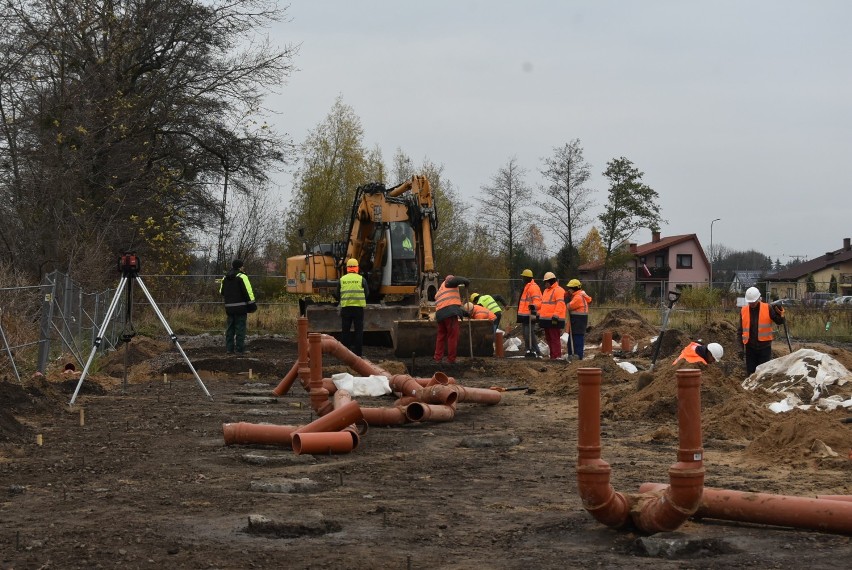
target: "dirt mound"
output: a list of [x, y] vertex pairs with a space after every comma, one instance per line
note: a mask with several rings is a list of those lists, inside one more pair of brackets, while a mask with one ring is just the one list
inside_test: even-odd
[[737, 326], [730, 322], [722, 320], [709, 323], [699, 328], [694, 334], [694, 340], [699, 340], [705, 344], [713, 342], [722, 345], [724, 352], [723, 361], [739, 361], [739, 354], [742, 350], [742, 344], [737, 334]]
[[624, 335], [628, 335], [634, 339], [641, 339], [656, 336], [657, 330], [651, 325], [638, 313], [629, 308], [611, 310], [601, 322], [596, 325], [586, 334], [585, 341], [589, 343], [600, 343], [604, 332], [612, 332], [613, 340], [619, 342]]
[[799, 410], [793, 410], [776, 416], [777, 420], [747, 447], [746, 454], [753, 458], [772, 461], [793, 462], [809, 457], [818, 458], [826, 456], [824, 450], [817, 440], [828, 446], [841, 457], [846, 458], [852, 447], [852, 428], [839, 422], [848, 415], [845, 411], [831, 412], [819, 412]]
[[128, 343], [121, 343], [116, 350], [109, 352], [102, 360], [101, 370], [109, 376], [122, 377], [124, 372], [125, 362], [130, 367], [146, 362], [160, 354], [172, 350], [170, 343], [148, 337], [136, 336]]
[[46, 413], [58, 409], [58, 403], [65, 399], [60, 390], [42, 376], [37, 376], [26, 380], [24, 385], [7, 382], [0, 382], [0, 428], [0, 441], [17, 442], [28, 436], [31, 430], [18, 421], [17, 417]]
[[[658, 355], [656, 365], [660, 364], [662, 360], [673, 360], [682, 350], [685, 346], [694, 340], [693, 336], [677, 329], [669, 329], [664, 333]], [[639, 344], [638, 352], [639, 357], [653, 358], [657, 343], [661, 341], [658, 338], [655, 342], [650, 342], [646, 345]]]

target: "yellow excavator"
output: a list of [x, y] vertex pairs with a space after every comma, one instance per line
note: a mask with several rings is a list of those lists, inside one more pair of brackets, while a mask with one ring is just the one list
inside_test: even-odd
[[[311, 297], [321, 296], [330, 297], [336, 292], [339, 277], [345, 273], [345, 262], [351, 258], [358, 260], [361, 273], [366, 277], [370, 289], [365, 310], [364, 334], [379, 333], [391, 340], [398, 356], [429, 355], [434, 351], [435, 325], [429, 320], [434, 311], [434, 301], [441, 279], [435, 267], [433, 247], [433, 233], [438, 225], [438, 217], [430, 184], [426, 177], [416, 175], [398, 185], [387, 189], [382, 183], [372, 183], [361, 186], [356, 190], [351, 212], [348, 240], [305, 248], [304, 254], [286, 258], [287, 292], [305, 295], [300, 301], [300, 313], [307, 317], [310, 332], [338, 333], [340, 329], [340, 319], [336, 308], [332, 302], [316, 302]], [[485, 322], [462, 326], [462, 336], [459, 340], [459, 354], [493, 355], [493, 335]]]

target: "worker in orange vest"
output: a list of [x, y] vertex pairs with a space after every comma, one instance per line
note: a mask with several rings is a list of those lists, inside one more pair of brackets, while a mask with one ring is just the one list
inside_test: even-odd
[[784, 308], [776, 305], [770, 305], [761, 301], [760, 291], [755, 287], [749, 287], [745, 294], [746, 305], [742, 307], [740, 315], [740, 323], [738, 329], [738, 334], [742, 341], [747, 374], [752, 374], [759, 365], [771, 360], [771, 346], [774, 339], [773, 324], [785, 324]]
[[487, 320], [494, 322], [497, 316], [490, 310], [483, 306], [468, 302], [463, 307], [466, 317], [476, 320]]
[[671, 364], [676, 365], [680, 360], [690, 363], [710, 364], [721, 361], [724, 354], [723, 347], [717, 343], [711, 343], [704, 345], [698, 342], [692, 342], [684, 348], [678, 357]]
[[434, 360], [439, 363], [443, 360], [445, 348], [449, 364], [454, 364], [457, 357], [457, 348], [459, 333], [459, 318], [463, 316], [462, 302], [461, 295], [458, 289], [459, 285], [469, 286], [470, 281], [466, 278], [458, 276], [447, 275], [438, 290], [435, 297], [436, 307], [435, 319], [438, 325], [438, 329], [434, 356]]
[[565, 290], [560, 286], [554, 273], [546, 272], [543, 278], [546, 287], [542, 294], [542, 303], [539, 318], [539, 324], [543, 328], [550, 353], [550, 359], [561, 359], [561, 334], [565, 327], [566, 312], [565, 297]]
[[584, 338], [586, 329], [588, 325], [589, 306], [593, 299], [582, 289], [581, 282], [577, 279], [571, 279], [566, 285], [566, 300], [569, 318], [570, 342], [572, 342], [573, 353], [579, 360], [583, 360], [584, 350]]
[[521, 274], [524, 284], [524, 288], [520, 296], [517, 314], [517, 322], [522, 325], [524, 340], [527, 350], [527, 356], [532, 357], [536, 356], [541, 357], [541, 352], [534, 334], [535, 321], [541, 306], [542, 296], [541, 289], [533, 277], [533, 273], [531, 269], [524, 269]]

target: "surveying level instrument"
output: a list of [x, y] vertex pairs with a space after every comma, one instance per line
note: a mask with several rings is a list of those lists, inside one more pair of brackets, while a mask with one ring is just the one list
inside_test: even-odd
[[126, 311], [125, 328], [120, 339], [127, 343], [136, 334], [132, 324], [132, 285], [134, 281], [138, 284], [170, 338], [190, 369], [200, 387], [208, 398], [212, 400], [211, 396], [188, 357], [182, 348], [175, 335], [138, 273], [140, 268], [140, 260], [135, 252], [128, 252], [120, 255], [118, 261], [118, 269], [121, 274], [120, 280], [100, 328], [95, 339], [94, 344], [69, 404], [74, 405], [80, 389], [103, 339], [106, 330], [119, 304], [122, 292], [126, 291]]

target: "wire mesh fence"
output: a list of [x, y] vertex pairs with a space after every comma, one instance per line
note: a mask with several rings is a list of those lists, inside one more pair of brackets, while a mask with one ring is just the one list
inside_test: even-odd
[[[93, 350], [105, 351], [117, 348], [128, 333], [126, 322], [152, 308], [130, 285], [126, 293], [116, 299], [116, 287], [98, 291], [87, 291], [63, 272], [54, 271], [46, 276], [40, 285], [0, 287], [0, 374], [20, 380], [21, 376], [36, 371], [45, 372], [49, 364], [61, 356], [69, 354], [81, 367]], [[205, 314], [214, 322], [221, 316], [224, 322], [219, 286], [220, 275], [139, 275], [166, 320], [177, 311]], [[809, 304], [805, 298], [786, 306], [791, 334], [804, 340], [852, 343], [852, 304], [831, 303], [823, 299]], [[284, 277], [277, 275], [250, 275], [260, 307], [256, 317], [259, 328], [272, 333], [292, 334], [293, 330], [276, 330], [290, 325], [298, 314], [298, 299], [284, 294]], [[690, 329], [719, 320], [738, 321], [737, 292], [725, 291], [713, 307], [691, 307], [680, 303], [670, 312], [669, 327]], [[661, 323], [667, 304], [667, 284], [662, 282], [652, 297], [628, 296], [601, 303], [599, 298], [592, 303], [590, 324], [598, 324], [612, 309], [630, 307], [652, 326]], [[524, 283], [518, 279], [474, 279], [471, 291], [490, 294], [499, 293], [510, 303], [504, 322], [512, 323], [518, 295]], [[583, 285], [593, 296], [610, 284], [587, 280]], [[263, 313], [273, 311], [287, 314], [290, 320], [264, 321]], [[112, 318], [105, 322], [110, 305], [114, 302]], [[706, 288], [706, 284], [695, 283], [684, 287]]]

